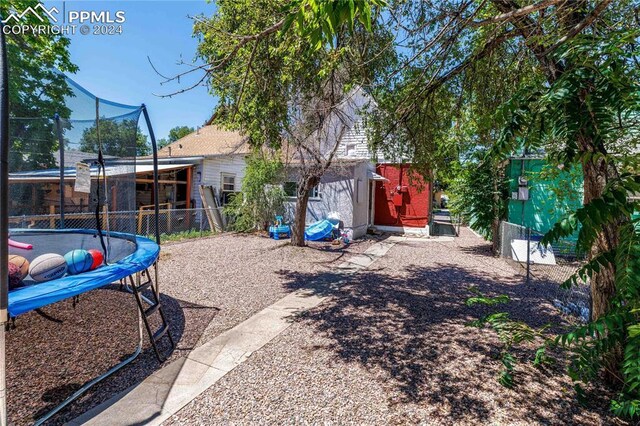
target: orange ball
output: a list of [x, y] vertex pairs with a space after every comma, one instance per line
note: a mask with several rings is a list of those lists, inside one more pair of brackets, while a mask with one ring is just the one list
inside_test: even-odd
[[19, 268], [21, 276], [20, 280], [23, 279], [28, 275], [30, 263], [27, 259], [21, 256], [17, 255], [9, 255], [8, 262], [15, 265]]

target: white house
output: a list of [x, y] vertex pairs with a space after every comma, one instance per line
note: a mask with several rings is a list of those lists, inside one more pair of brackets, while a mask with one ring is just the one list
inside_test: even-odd
[[[349, 129], [341, 136], [336, 156], [309, 200], [306, 221], [311, 223], [330, 217], [338, 218], [354, 239], [363, 236], [369, 227], [375, 226], [384, 230], [413, 231], [428, 234], [431, 194], [429, 182], [415, 183], [417, 178], [412, 176], [407, 164], [388, 163], [370, 152], [363, 112], [373, 104], [372, 100], [362, 88], [352, 90], [346, 101], [340, 106], [342, 119]], [[241, 191], [241, 183], [246, 166], [246, 157], [251, 151], [246, 138], [237, 132], [223, 130], [214, 125], [207, 125], [161, 149], [159, 153], [160, 165], [177, 164], [193, 164], [191, 176], [187, 175], [186, 185], [192, 189], [188, 206], [202, 207], [198, 185], [210, 185], [227, 194]], [[284, 152], [288, 178], [283, 187], [288, 198], [285, 204], [291, 218], [295, 203], [295, 196], [298, 176], [295, 155]], [[335, 146], [330, 139], [326, 147]]]
[[246, 166], [245, 158], [250, 152], [250, 148], [246, 138], [237, 132], [224, 130], [214, 125], [207, 125], [184, 137], [164, 147], [158, 151], [159, 165], [178, 164], [193, 164], [192, 172], [186, 178], [187, 185], [190, 189], [188, 206], [195, 208], [203, 207], [199, 192], [199, 185], [206, 185], [212, 186], [220, 190], [224, 198], [233, 193], [241, 191], [241, 184]]

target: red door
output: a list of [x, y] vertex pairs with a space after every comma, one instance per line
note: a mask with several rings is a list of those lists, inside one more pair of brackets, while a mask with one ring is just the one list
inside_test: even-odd
[[377, 181], [375, 191], [375, 214], [374, 225], [417, 227], [423, 228], [427, 225], [430, 199], [430, 184], [423, 179], [418, 173], [410, 170], [407, 164], [380, 164], [375, 168], [378, 174], [388, 179], [388, 181]]

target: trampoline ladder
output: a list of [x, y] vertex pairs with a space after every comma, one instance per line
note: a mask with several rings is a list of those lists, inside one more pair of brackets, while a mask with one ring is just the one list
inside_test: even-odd
[[[175, 347], [175, 344], [169, 329], [169, 325], [162, 307], [157, 289], [148, 269], [136, 276], [136, 284], [132, 276], [129, 277], [131, 287], [136, 299], [140, 313], [154, 351], [159, 362], [164, 362]], [[153, 331], [149, 322], [149, 318], [158, 312], [162, 323], [159, 329]], [[170, 349], [167, 355], [162, 353], [158, 347], [158, 342], [165, 337], [169, 339]], [[145, 291], [151, 289], [152, 298], [148, 298], [141, 294]], [[140, 276], [146, 277], [146, 281], [141, 283]]]

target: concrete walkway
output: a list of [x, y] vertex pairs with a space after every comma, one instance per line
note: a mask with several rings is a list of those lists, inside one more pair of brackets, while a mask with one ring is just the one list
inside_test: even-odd
[[[69, 425], [159, 425], [247, 359], [253, 353], [261, 348], [285, 330], [291, 325], [291, 317], [297, 313], [313, 308], [326, 300], [328, 296], [320, 296], [309, 290], [299, 290], [290, 294], [236, 326], [194, 350], [186, 357], [167, 365], [150, 376], [141, 383], [114, 397], [70, 422]], [[337, 267], [347, 276], [367, 268], [374, 262], [385, 255], [394, 245], [407, 239], [406, 237], [391, 237], [373, 245], [362, 254], [353, 257]], [[340, 285], [344, 280], [331, 284]]]

